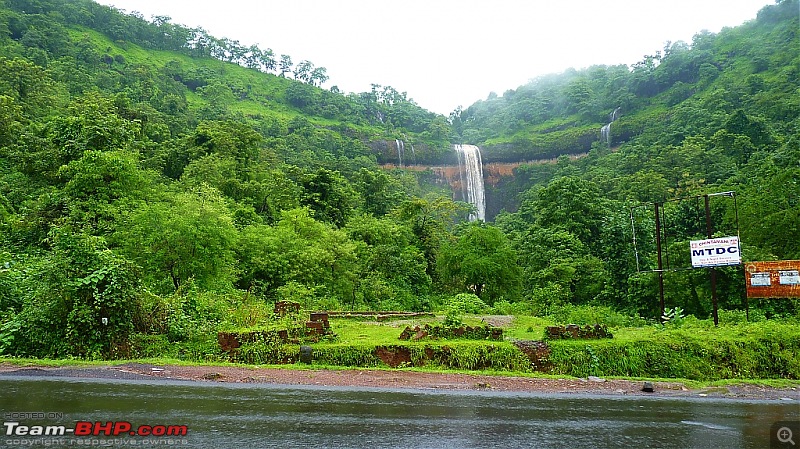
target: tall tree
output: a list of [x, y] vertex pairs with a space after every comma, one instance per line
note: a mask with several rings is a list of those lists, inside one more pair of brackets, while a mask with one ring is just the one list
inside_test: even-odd
[[290, 55], [282, 54], [280, 58], [279, 69], [279, 73], [281, 77], [285, 77], [286, 73], [292, 72], [293, 63]]
[[474, 222], [461, 229], [455, 241], [442, 247], [439, 265], [443, 280], [463, 292], [472, 292], [490, 304], [501, 298], [514, 299], [518, 293], [521, 273], [517, 265], [517, 255], [503, 233], [496, 227], [482, 223]]

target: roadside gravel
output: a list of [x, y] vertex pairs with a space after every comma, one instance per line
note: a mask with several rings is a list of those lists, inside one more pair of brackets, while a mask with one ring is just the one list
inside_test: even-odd
[[748, 384], [737, 384], [699, 389], [687, 388], [682, 382], [653, 382], [654, 393], [642, 392], [644, 381], [594, 378], [549, 378], [453, 373], [433, 373], [403, 370], [354, 369], [340, 370], [316, 369], [292, 369], [234, 366], [198, 366], [156, 365], [137, 363], [84, 367], [59, 367], [21, 366], [5, 362], [0, 364], [0, 383], [4, 376], [95, 378], [138, 380], [168, 379], [207, 382], [254, 383], [286, 385], [310, 385], [336, 387], [360, 387], [438, 390], [480, 390], [564, 394], [629, 395], [678, 397], [738, 398], [793, 401], [800, 401], [800, 391], [796, 388], [777, 388]]

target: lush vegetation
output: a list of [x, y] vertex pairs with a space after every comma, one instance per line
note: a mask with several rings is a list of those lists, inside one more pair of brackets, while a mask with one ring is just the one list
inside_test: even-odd
[[[617, 309], [648, 317], [660, 316], [655, 298], [657, 276], [646, 271], [656, 269], [654, 202], [666, 202], [661, 214], [665, 268], [682, 270], [689, 267], [688, 241], [707, 237], [702, 195], [733, 190], [736, 196], [711, 197], [711, 225], [714, 236], [741, 235], [744, 260], [800, 260], [797, 242], [800, 237], [800, 145], [796, 137], [800, 124], [800, 36], [796, 1], [780, 1], [761, 10], [753, 21], [717, 33], [699, 32], [691, 43], [675, 42], [630, 68], [597, 66], [544, 77], [503, 95], [479, 102], [451, 117], [463, 140], [483, 146], [486, 159], [534, 159], [561, 155], [557, 164], [523, 164], [498, 196], [515, 198], [519, 206], [499, 215], [494, 221], [509, 237], [522, 269], [522, 298], [544, 310], [560, 303], [589, 303], [614, 304]], [[665, 273], [666, 307], [681, 307], [689, 313], [705, 319], [711, 311], [709, 275], [703, 270], [685, 270]], [[726, 309], [742, 309], [746, 306], [741, 268], [718, 269], [720, 305]], [[770, 315], [797, 315], [797, 300], [756, 300], [751, 305]], [[611, 125], [608, 140], [601, 138], [601, 127], [609, 123], [613, 114], [618, 117]], [[587, 154], [572, 161], [563, 156], [566, 152]]]
[[[784, 0], [763, 9], [755, 20], [717, 34], [699, 33], [691, 44], [673, 43], [635, 66], [597, 67], [548, 76], [445, 117], [425, 111], [394, 88], [375, 84], [370, 92], [349, 93], [319, 87], [328, 81], [327, 71], [305, 60], [293, 65], [291, 57], [173, 23], [166, 16], [148, 20], [85, 0], [0, 0], [0, 354], [15, 356], [102, 358], [168, 355], [189, 360], [220, 360], [217, 331], [265, 326], [273, 301], [292, 300], [309, 309], [441, 311], [449, 324], [477, 312], [554, 317], [572, 310], [601, 310], [594, 322], [611, 313], [621, 326], [659, 320], [653, 241], [651, 210], [637, 205], [725, 190], [736, 190], [737, 210], [726, 197], [713, 200], [714, 230], [727, 235], [740, 227], [746, 259], [800, 259], [800, 150], [796, 134], [800, 120], [797, 0]], [[439, 162], [449, 157], [451, 142], [481, 143], [486, 160], [523, 160], [589, 153], [575, 162], [564, 156], [555, 164], [521, 165], [512, 182], [498, 188], [515, 206], [489, 223], [467, 223], [471, 206], [451, 200], [451, 193], [408, 171], [379, 169], [396, 138], [416, 145], [416, 163]], [[686, 266], [685, 242], [706, 233], [701, 203], [672, 201], [664, 208], [671, 268]], [[711, 310], [707, 277], [703, 271], [682, 271], [666, 275], [667, 303], [704, 322]], [[520, 365], [508, 342], [493, 356], [470, 341], [448, 367]], [[719, 269], [720, 305], [735, 314], [744, 307], [741, 271]], [[781, 299], [751, 303], [753, 316], [796, 324], [800, 303]], [[578, 373], [606, 374], [623, 370], [574, 359], [575, 353], [553, 352]], [[348, 353], [340, 339], [325, 350], [371, 364], [369, 342]], [[618, 107], [621, 115], [604, 142], [599, 130]], [[256, 345], [241, 351], [245, 362], [267, 361]], [[751, 369], [751, 376], [797, 377], [796, 366], [782, 374]], [[638, 255], [633, 251], [631, 223], [636, 230]], [[620, 350], [592, 345], [595, 354]], [[297, 348], [280, 352], [279, 358], [292, 358]]]
[[[265, 365], [297, 364], [300, 359], [300, 343], [313, 347], [311, 366], [321, 367], [380, 368], [415, 368], [429, 370], [485, 370], [500, 373], [617, 377], [674, 378], [708, 381], [727, 379], [799, 379], [800, 363], [796, 356], [800, 346], [800, 333], [795, 322], [784, 320], [767, 320], [761, 315], [754, 314], [748, 323], [743, 313], [722, 311], [723, 324], [716, 328], [711, 319], [702, 320], [677, 315], [664, 324], [631, 318], [603, 306], [562, 306], [543, 317], [488, 315], [504, 312], [485, 305], [472, 309], [480, 313], [461, 314], [457, 322], [452, 322], [452, 309], [464, 310], [465, 298], [449, 301], [449, 314], [421, 318], [381, 320], [362, 318], [331, 318], [331, 334], [321, 339], [300, 337], [288, 343], [276, 338], [262, 337], [251, 339], [234, 351], [222, 352], [215, 338], [197, 337], [192, 342], [171, 343], [166, 336], [138, 336], [122, 356], [129, 358], [156, 358], [166, 363], [192, 362], [221, 363], [232, 362]], [[564, 323], [601, 324], [610, 328], [615, 336], [610, 339], [561, 339], [548, 341], [549, 351], [533, 362], [514, 342], [543, 339], [545, 326]], [[287, 329], [290, 336], [301, 336], [305, 319], [272, 316], [262, 303], [253, 303], [218, 327], [229, 330], [234, 322], [249, 329]], [[507, 337], [504, 342], [488, 338], [476, 340], [470, 336], [441, 338], [430, 336], [416, 340], [400, 340], [406, 326], [427, 329], [455, 328], [464, 324], [478, 327], [493, 319], [500, 320]], [[473, 306], [480, 304], [473, 298], [466, 301]]]

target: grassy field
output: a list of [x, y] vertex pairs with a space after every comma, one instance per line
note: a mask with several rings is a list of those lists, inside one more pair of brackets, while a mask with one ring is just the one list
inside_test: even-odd
[[[731, 381], [753, 381], [774, 386], [797, 385], [800, 378], [800, 326], [795, 318], [768, 320], [758, 315], [748, 322], [740, 312], [721, 312], [720, 326], [715, 327], [710, 319], [700, 320], [690, 316], [662, 324], [624, 316], [603, 307], [571, 306], [543, 317], [525, 315], [459, 314], [455, 317], [445, 312], [414, 317], [379, 320], [375, 317], [330, 317], [330, 335], [313, 338], [306, 336], [307, 311], [280, 318], [263, 301], [227, 308], [198, 307], [197, 315], [167, 321], [160, 332], [133, 334], [125, 344], [115, 348], [101, 361], [76, 360], [34, 361], [45, 365], [121, 363], [132, 360], [169, 364], [239, 364], [293, 368], [315, 368], [338, 369], [362, 368], [484, 373], [504, 375], [649, 379], [676, 379], [706, 384]], [[437, 330], [455, 328], [459, 325], [481, 328], [491, 326], [504, 330], [500, 339], [470, 339], [452, 335], [401, 340], [400, 336], [406, 328], [428, 328], [433, 336]], [[606, 326], [613, 338], [586, 338], [550, 339], [545, 338], [546, 326], [570, 324]], [[223, 351], [218, 341], [218, 332], [248, 335], [239, 348], [229, 352]], [[311, 346], [312, 363], [300, 363], [300, 345]], [[279, 330], [288, 330], [289, 343], [274, 337]], [[4, 358], [6, 362], [31, 363], [29, 359]], [[540, 351], [533, 355], [522, 350], [533, 345]]]
[[[534, 363], [514, 343], [518, 341], [544, 341], [545, 327], [558, 323], [550, 318], [521, 316], [465, 315], [462, 324], [477, 327], [492, 323], [505, 331], [501, 340], [473, 340], [461, 338], [422, 338], [418, 340], [400, 340], [399, 336], [406, 327], [442, 326], [448, 317], [440, 316], [385, 321], [345, 318], [331, 318], [330, 323], [332, 334], [315, 341], [300, 341], [313, 349], [313, 364], [325, 366], [385, 368], [418, 368], [432, 370], [475, 370], [522, 374], [545, 374], [581, 377], [593, 376], [639, 378], [687, 379], [706, 382], [728, 379], [754, 379], [795, 380], [800, 378], [800, 327], [791, 322], [770, 321], [730, 323], [715, 327], [710, 320], [698, 320], [691, 317], [671, 324], [648, 324], [608, 327], [614, 338], [594, 339], [567, 339], [546, 341], [549, 352]], [[252, 364], [266, 364], [297, 361], [300, 344], [277, 344], [267, 341], [257, 341], [245, 344], [229, 357], [217, 354], [210, 358]]]

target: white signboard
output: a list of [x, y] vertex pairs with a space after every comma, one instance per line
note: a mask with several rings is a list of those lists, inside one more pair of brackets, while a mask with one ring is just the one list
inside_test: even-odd
[[741, 264], [741, 260], [738, 237], [723, 237], [711, 239], [691, 241], [690, 245], [692, 266], [696, 268], [701, 267], [709, 267], [735, 265]]
[[779, 281], [780, 285], [800, 285], [800, 271], [796, 270], [780, 270], [779, 273]]
[[755, 272], [751, 274], [751, 279], [750, 284], [753, 286], [771, 286], [771, 276], [769, 272]]

